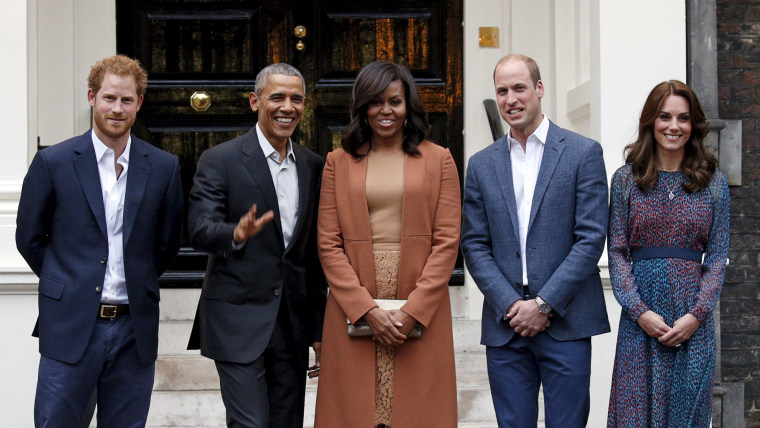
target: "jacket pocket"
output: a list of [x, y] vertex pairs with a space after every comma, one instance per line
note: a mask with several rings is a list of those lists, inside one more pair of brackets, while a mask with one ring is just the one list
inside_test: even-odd
[[229, 303], [239, 305], [243, 304], [245, 301], [249, 292], [249, 289], [230, 283], [209, 282], [205, 294], [206, 299], [214, 299], [223, 301]]
[[56, 300], [60, 300], [62, 296], [64, 288], [66, 287], [66, 284], [60, 281], [46, 276], [41, 276], [39, 284], [39, 294], [43, 295]]

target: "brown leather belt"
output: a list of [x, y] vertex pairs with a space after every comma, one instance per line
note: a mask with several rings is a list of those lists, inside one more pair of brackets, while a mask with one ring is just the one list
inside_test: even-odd
[[102, 304], [99, 306], [98, 317], [100, 319], [111, 319], [115, 318], [119, 316], [126, 315], [130, 313], [130, 309], [128, 304], [116, 305]]

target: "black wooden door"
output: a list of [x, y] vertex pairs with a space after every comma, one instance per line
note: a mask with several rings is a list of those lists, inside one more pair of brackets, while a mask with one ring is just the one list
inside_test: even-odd
[[[139, 59], [149, 74], [148, 90], [134, 129], [136, 136], [180, 157], [184, 195], [189, 193], [198, 158], [204, 150], [246, 132], [257, 122], [247, 103], [257, 72], [269, 63], [289, 62], [302, 70], [307, 84], [307, 103], [302, 121], [294, 137], [296, 141], [323, 155], [339, 145], [340, 133], [347, 123], [351, 86], [359, 68], [375, 60], [384, 59], [401, 63], [410, 68], [418, 83], [431, 120], [431, 139], [451, 149], [461, 175], [463, 170], [462, 101], [462, 0], [398, 0], [391, 5], [377, 0], [349, 1], [263, 0], [117, 0], [117, 51]], [[191, 249], [185, 230], [180, 255], [161, 280], [162, 287], [200, 287], [206, 266], [206, 255]], [[457, 269], [451, 283], [463, 283], [461, 269]]]

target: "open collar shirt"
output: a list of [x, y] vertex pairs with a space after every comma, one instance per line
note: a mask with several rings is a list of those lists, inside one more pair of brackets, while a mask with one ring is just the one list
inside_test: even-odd
[[520, 248], [520, 254], [522, 266], [522, 274], [523, 286], [528, 284], [526, 252], [526, 243], [532, 202], [549, 128], [549, 119], [544, 115], [542, 122], [534, 132], [527, 139], [525, 151], [517, 140], [512, 137], [511, 130], [507, 133], [512, 171], [512, 180], [518, 217]]
[[128, 304], [128, 299], [126, 285], [123, 248], [123, 220], [125, 196], [129, 164], [129, 156], [131, 145], [131, 136], [129, 136], [123, 153], [116, 161], [124, 168], [117, 178], [114, 159], [115, 155], [114, 150], [108, 147], [98, 138], [93, 129], [92, 139], [96, 157], [105, 212], [108, 244], [108, 257], [100, 302], [110, 304]]
[[262, 132], [257, 122], [256, 129], [259, 143], [265, 157], [266, 157], [277, 196], [284, 244], [286, 249], [287, 248], [293, 234], [298, 217], [299, 201], [299, 197], [298, 176], [296, 166], [296, 159], [290, 138], [287, 143], [287, 153], [285, 158], [281, 163], [279, 159], [280, 154], [267, 139]]

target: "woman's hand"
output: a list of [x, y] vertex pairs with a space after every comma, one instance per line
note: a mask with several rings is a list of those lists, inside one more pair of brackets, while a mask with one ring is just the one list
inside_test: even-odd
[[399, 309], [398, 310], [394, 309], [389, 311], [388, 312], [390, 318], [394, 323], [394, 325], [398, 325], [397, 323], [403, 324], [397, 329], [406, 337], [417, 324], [417, 320], [405, 312]]
[[699, 326], [700, 322], [691, 314], [687, 314], [675, 321], [673, 328], [668, 332], [659, 338], [659, 342], [667, 346], [678, 347], [690, 338]]
[[671, 329], [664, 321], [664, 320], [661, 316], [650, 310], [648, 310], [641, 315], [636, 321], [643, 330], [650, 336], [656, 339], [660, 339], [664, 334], [668, 333]]
[[374, 335], [372, 340], [377, 342], [386, 346], [396, 346], [400, 345], [406, 340], [406, 336], [399, 331], [399, 328], [403, 327], [403, 323], [397, 320], [391, 319], [389, 312], [376, 307], [366, 313], [363, 318], [365, 319], [373, 331]]

